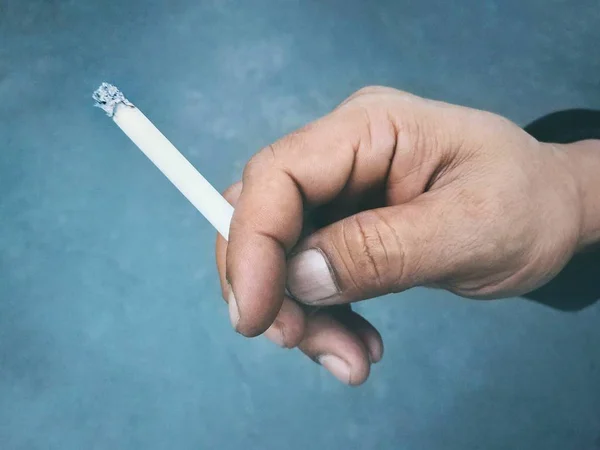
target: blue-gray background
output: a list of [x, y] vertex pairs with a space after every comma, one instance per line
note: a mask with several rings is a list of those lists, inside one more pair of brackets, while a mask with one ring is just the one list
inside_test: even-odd
[[387, 346], [385, 360], [374, 368], [370, 381], [358, 390], [344, 387], [296, 351], [282, 351], [264, 339], [245, 340], [230, 331], [226, 309], [221, 300], [213, 260], [213, 229], [91, 102], [90, 92], [104, 79], [118, 84], [219, 189], [236, 180], [247, 158], [266, 143], [327, 112], [352, 91], [366, 84], [386, 84], [427, 96], [499, 112], [522, 124], [550, 111], [573, 106], [600, 107], [600, 8], [597, 0], [435, 0], [431, 1], [287, 0], [89, 0], [0, 0], [0, 448], [5, 449], [402, 449], [600, 449], [600, 306], [577, 313], [561, 313], [525, 300], [484, 303], [469, 302], [441, 292], [418, 290], [361, 305], [360, 310], [380, 328]]

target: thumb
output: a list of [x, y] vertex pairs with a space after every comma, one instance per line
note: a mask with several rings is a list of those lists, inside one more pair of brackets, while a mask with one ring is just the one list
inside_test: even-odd
[[425, 194], [411, 202], [401, 205], [365, 211], [347, 218], [321, 229], [298, 244], [288, 262], [287, 288], [290, 294], [300, 302], [313, 305], [328, 305], [348, 303], [404, 290], [414, 286], [431, 283], [447, 274], [451, 267], [448, 244], [441, 233], [440, 215], [432, 214], [436, 209], [432, 204], [432, 198]]

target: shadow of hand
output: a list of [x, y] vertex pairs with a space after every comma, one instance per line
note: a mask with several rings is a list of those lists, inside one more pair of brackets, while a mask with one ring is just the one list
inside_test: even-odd
[[542, 287], [524, 296], [524, 297], [557, 309], [568, 311], [577, 311], [591, 305], [600, 299], [600, 249], [576, 255], [557, 277]]
[[[577, 311], [591, 305], [600, 299], [600, 247], [587, 252], [576, 255], [557, 277], [547, 284], [524, 297], [563, 311]], [[527, 126], [525, 130], [540, 141], [566, 144], [587, 139], [600, 139], [600, 111], [575, 109], [553, 113], [539, 119]]]

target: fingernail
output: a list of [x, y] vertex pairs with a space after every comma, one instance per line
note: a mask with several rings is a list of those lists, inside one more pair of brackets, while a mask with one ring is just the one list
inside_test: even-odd
[[265, 331], [264, 335], [270, 340], [276, 344], [283, 348], [287, 348], [285, 340], [285, 334], [283, 328], [280, 323], [276, 321]]
[[233, 328], [237, 330], [237, 326], [240, 318], [240, 316], [236, 300], [230, 285], [230, 288], [228, 298], [228, 305], [230, 320]]
[[350, 384], [350, 368], [347, 363], [340, 358], [336, 356], [332, 355], [322, 355], [316, 360], [340, 381], [346, 384]]
[[298, 254], [292, 257], [288, 263], [288, 273], [287, 284], [289, 292], [298, 300], [310, 304], [319, 302], [339, 294], [339, 290], [333, 276], [332, 270], [323, 252], [318, 249], [309, 249]]

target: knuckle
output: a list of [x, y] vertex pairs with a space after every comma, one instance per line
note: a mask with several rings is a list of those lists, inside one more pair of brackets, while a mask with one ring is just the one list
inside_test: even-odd
[[342, 102], [340, 106], [343, 106], [351, 102], [368, 97], [379, 96], [383, 94], [394, 94], [402, 92], [392, 88], [382, 86], [374, 85], [370, 85], [361, 88], [350, 95], [346, 100]]
[[237, 200], [241, 192], [242, 188], [242, 182], [240, 181], [231, 185], [223, 191], [223, 196], [227, 201], [233, 205]]
[[344, 228], [343, 239], [343, 245], [350, 277], [357, 290], [361, 292], [380, 292], [392, 284], [394, 270], [390, 265], [390, 241], [396, 240], [392, 237], [393, 231], [383, 224], [377, 214], [372, 212], [365, 212], [347, 219], [347, 224]]
[[269, 145], [258, 152], [252, 156], [246, 164], [244, 168], [243, 175], [243, 179], [254, 176], [255, 175], [259, 175], [263, 173], [274, 165], [276, 159], [274, 145]]
[[355, 97], [368, 95], [381, 93], [382, 91], [386, 91], [386, 88], [376, 85], [370, 85], [362, 87], [353, 94], [354, 98]]
[[409, 95], [407, 92], [393, 88], [385, 86], [377, 85], [369, 85], [360, 89], [353, 94], [353, 97], [379, 95], [385, 95], [402, 96]]

